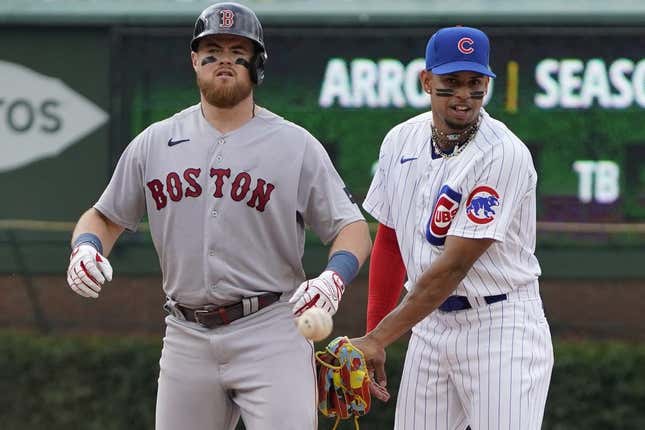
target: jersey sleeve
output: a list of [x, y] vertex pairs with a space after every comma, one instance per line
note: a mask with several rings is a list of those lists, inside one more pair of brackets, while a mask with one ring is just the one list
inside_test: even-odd
[[331, 242], [338, 234], [342, 228], [353, 222], [364, 219], [350, 192], [336, 170], [322, 144], [311, 135], [306, 133], [306, 146], [303, 157], [303, 162], [298, 185], [298, 210], [304, 221], [316, 234], [325, 245]]
[[462, 197], [461, 204], [447, 234], [468, 238], [490, 238], [499, 241], [504, 241], [510, 226], [522, 201], [530, 192], [535, 190], [536, 176], [530, 153], [523, 143], [515, 139], [513, 143], [501, 144], [495, 146], [478, 162], [472, 164], [460, 190]]
[[406, 271], [394, 229], [379, 224], [375, 238], [369, 265], [369, 279], [367, 309], [367, 332], [371, 331], [396, 305], [401, 294], [406, 276]]
[[391, 131], [385, 138], [380, 148], [379, 157], [370, 187], [363, 203], [363, 208], [380, 223], [388, 227], [393, 228], [393, 221], [387, 194], [388, 175], [391, 162], [391, 151], [390, 144], [393, 132]]
[[144, 169], [144, 148], [143, 135], [139, 135], [128, 146], [121, 156], [109, 184], [94, 207], [113, 222], [131, 231], [136, 231], [138, 225], [145, 212]]

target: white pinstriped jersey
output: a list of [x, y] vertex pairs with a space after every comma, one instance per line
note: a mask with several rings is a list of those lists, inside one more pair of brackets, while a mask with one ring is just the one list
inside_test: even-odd
[[454, 294], [477, 297], [506, 293], [519, 286], [536, 283], [541, 268], [534, 255], [536, 206], [535, 201], [537, 175], [528, 148], [502, 123], [492, 118], [482, 109], [482, 122], [474, 139], [456, 156], [445, 159], [434, 152], [431, 140], [432, 112], [427, 112], [412, 118], [394, 127], [385, 138], [381, 148], [377, 169], [363, 207], [381, 223], [396, 230], [397, 238], [408, 275], [407, 288], [414, 283], [442, 252], [446, 236], [451, 235], [469, 238], [491, 238], [496, 240], [477, 261], [457, 288]]

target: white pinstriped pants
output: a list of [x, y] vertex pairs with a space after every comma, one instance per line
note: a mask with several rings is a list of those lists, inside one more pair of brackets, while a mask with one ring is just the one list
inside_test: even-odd
[[436, 310], [414, 327], [407, 353], [396, 407], [395, 430], [464, 430], [468, 424], [472, 430], [539, 430], [541, 427], [553, 363], [553, 350], [550, 332], [536, 286], [527, 290], [510, 292], [508, 300], [471, 309], [447, 313]]

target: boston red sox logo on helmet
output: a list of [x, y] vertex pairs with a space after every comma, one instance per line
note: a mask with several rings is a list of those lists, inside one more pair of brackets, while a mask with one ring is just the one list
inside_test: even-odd
[[457, 42], [457, 47], [460, 52], [464, 54], [470, 54], [474, 52], [474, 42], [472, 38], [468, 37], [463, 37]]
[[493, 221], [496, 214], [493, 207], [498, 206], [500, 197], [495, 189], [486, 185], [475, 187], [468, 198], [466, 204], [466, 212], [468, 219], [477, 224], [487, 224]]
[[220, 10], [220, 15], [221, 17], [219, 26], [223, 28], [231, 28], [234, 24], [234, 19], [235, 15], [232, 10], [225, 9], [224, 10]]

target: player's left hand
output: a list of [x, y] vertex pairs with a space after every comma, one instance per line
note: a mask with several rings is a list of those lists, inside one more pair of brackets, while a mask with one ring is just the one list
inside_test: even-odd
[[340, 276], [335, 272], [327, 269], [316, 278], [303, 282], [298, 288], [288, 302], [294, 304], [293, 313], [295, 316], [299, 316], [306, 310], [312, 307], [318, 307], [333, 315], [336, 313], [340, 300], [345, 288], [344, 284]]
[[369, 334], [359, 338], [350, 339], [350, 342], [363, 353], [366, 363], [368, 371], [372, 380], [372, 384], [370, 384], [370, 393], [376, 398], [385, 402], [389, 400], [390, 395], [386, 388], [387, 384], [387, 380], [385, 370], [386, 353], [384, 347], [372, 337]]

